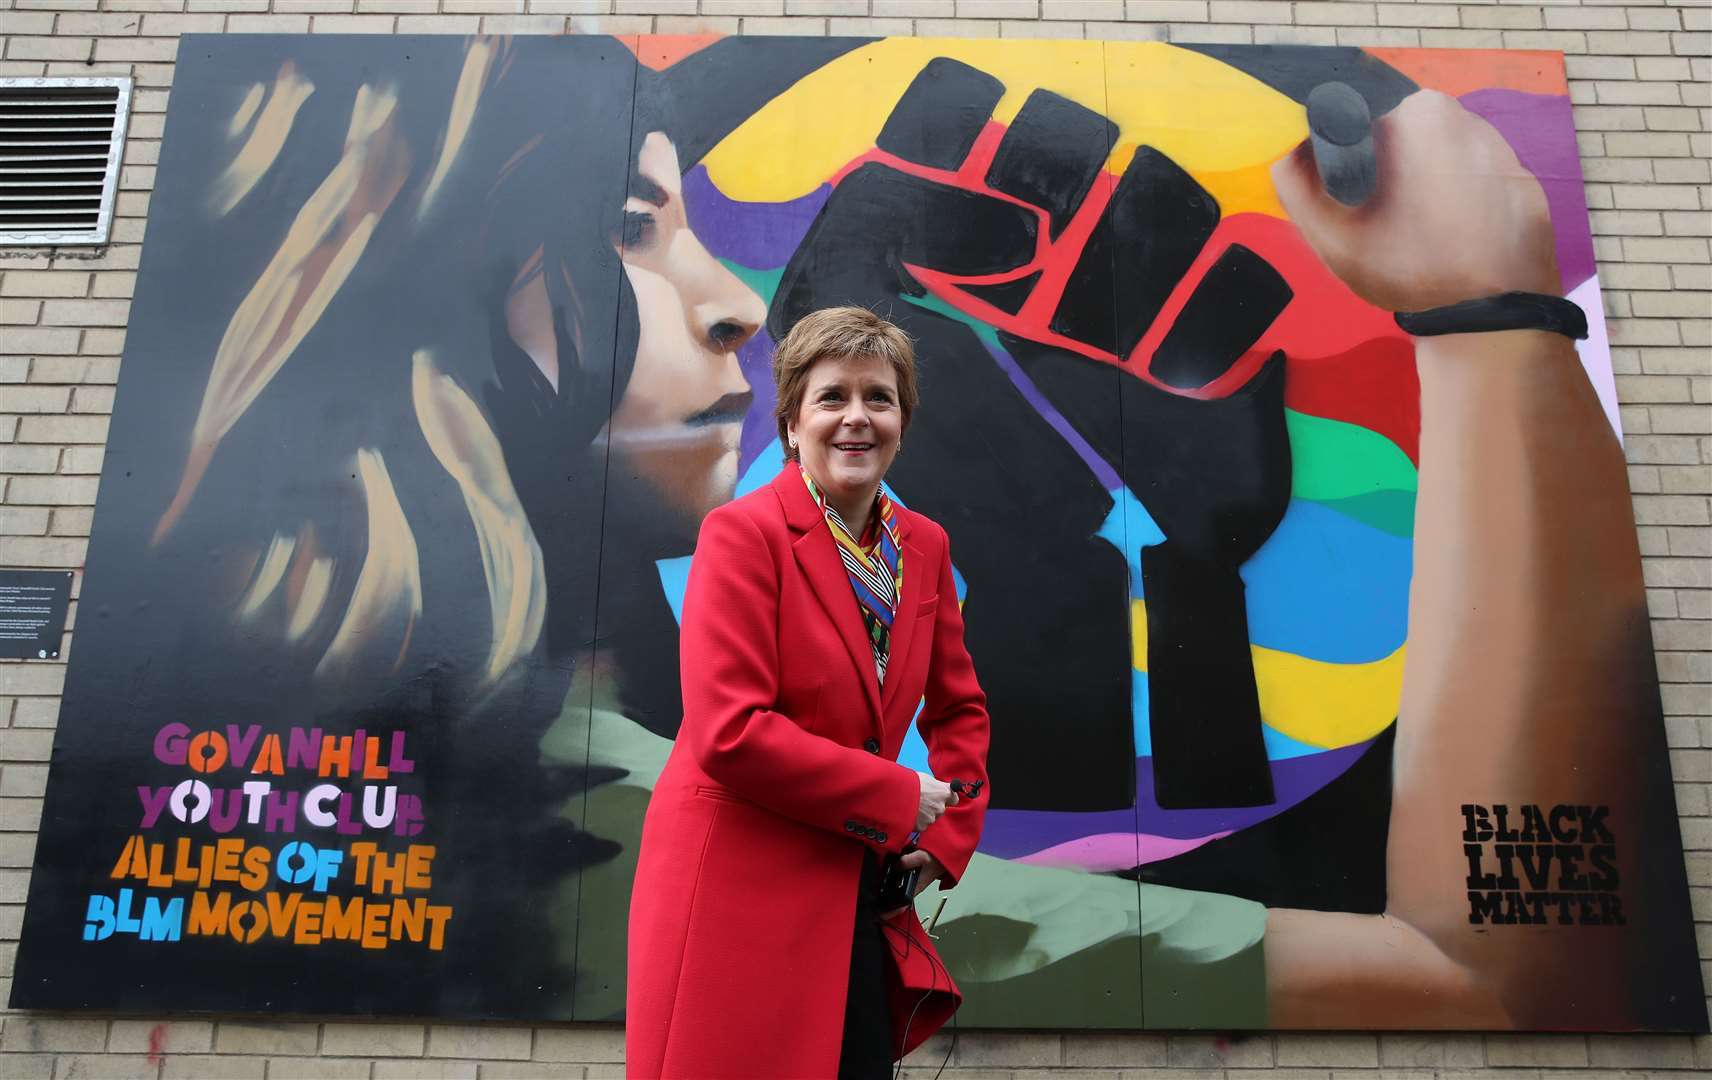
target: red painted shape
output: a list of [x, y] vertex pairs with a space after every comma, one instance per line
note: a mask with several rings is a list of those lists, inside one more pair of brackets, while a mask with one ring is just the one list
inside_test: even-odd
[[1007, 127], [997, 121], [989, 121], [978, 135], [962, 165], [955, 174], [959, 184], [972, 190], [986, 190], [985, 179]]
[[[1419, 390], [1411, 340], [1397, 327], [1391, 315], [1364, 302], [1324, 266], [1291, 222], [1262, 213], [1240, 213], [1223, 218], [1132, 353], [1126, 359], [1052, 331], [1050, 322], [1088, 238], [1106, 210], [1118, 178], [1104, 170], [1062, 234], [1052, 239], [1045, 211], [986, 186], [985, 175], [1006, 127], [989, 121], [957, 171], [927, 168], [875, 149], [852, 161], [831, 180], [834, 186], [860, 165], [874, 161], [908, 174], [1009, 202], [1035, 213], [1039, 222], [1035, 255], [1017, 268], [996, 274], [963, 277], [912, 264], [906, 268], [936, 298], [995, 329], [1119, 367], [1170, 392], [1198, 399], [1221, 398], [1245, 384], [1272, 353], [1283, 350], [1287, 360], [1286, 403], [1293, 410], [1363, 426], [1392, 440], [1415, 461], [1419, 443]], [[1276, 320], [1225, 374], [1203, 387], [1187, 391], [1162, 385], [1148, 371], [1153, 356], [1207, 272], [1233, 243], [1244, 245], [1268, 262], [1289, 283], [1294, 298]], [[1008, 313], [963, 290], [962, 285], [1010, 282], [1039, 271], [1041, 279], [1017, 314]]]
[[1303, 413], [1358, 425], [1388, 438], [1418, 465], [1420, 428], [1419, 385], [1412, 341], [1404, 336], [1373, 339], [1339, 355], [1310, 359], [1289, 358], [1285, 389], [1286, 406]]
[[148, 1045], [147, 1060], [149, 1064], [158, 1066], [163, 1062], [169, 1027], [166, 1022], [154, 1024], [148, 1035]]
[[1507, 89], [1547, 95], [1568, 95], [1568, 88], [1562, 54], [1548, 51], [1393, 48], [1371, 47], [1364, 51], [1394, 68], [1422, 87], [1439, 91], [1455, 97], [1480, 89]]
[[657, 71], [662, 71], [688, 56], [700, 51], [721, 39], [725, 35], [712, 33], [693, 35], [645, 35], [638, 38], [620, 38], [624, 43], [631, 48], [641, 63]]

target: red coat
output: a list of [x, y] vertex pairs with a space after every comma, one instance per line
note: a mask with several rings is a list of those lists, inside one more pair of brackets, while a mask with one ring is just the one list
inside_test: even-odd
[[[945, 532], [928, 518], [898, 507], [904, 582], [883, 693], [853, 591], [824, 518], [792, 465], [768, 486], [713, 511], [702, 526], [684, 602], [681, 648], [684, 712], [681, 730], [645, 817], [631, 904], [628, 947], [627, 1070], [632, 1077], [831, 1078], [837, 1073], [857, 886], [864, 848], [899, 853], [909, 839], [920, 803], [917, 774], [895, 762], [918, 702], [926, 700], [918, 725], [939, 778], [985, 781], [989, 718], [964, 639]], [[890, 973], [897, 1029], [928, 988], [939, 990], [908, 1026], [912, 1049], [947, 1019], [956, 992], [913, 913], [907, 911], [884, 930], [912, 993]], [[976, 847], [988, 797], [986, 791], [948, 810], [917, 842], [945, 867], [954, 885]]]

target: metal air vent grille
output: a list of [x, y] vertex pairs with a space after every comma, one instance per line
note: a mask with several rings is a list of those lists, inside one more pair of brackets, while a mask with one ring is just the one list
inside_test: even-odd
[[59, 245], [107, 243], [132, 88], [129, 78], [0, 78], [0, 245]]

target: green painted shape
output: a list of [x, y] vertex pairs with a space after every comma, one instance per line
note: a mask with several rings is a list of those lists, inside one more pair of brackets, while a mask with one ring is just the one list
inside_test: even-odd
[[753, 269], [723, 258], [721, 263], [759, 296], [770, 309], [784, 272], [784, 267], [769, 269]]
[[1378, 492], [1415, 492], [1418, 472], [1405, 453], [1386, 437], [1354, 424], [1313, 416], [1288, 409], [1284, 410], [1292, 457], [1292, 493], [1295, 497], [1329, 504]]
[[[1146, 931], [1136, 883], [1116, 876], [1010, 861], [978, 852], [970, 860], [937, 925], [938, 948], [952, 978], [967, 996], [958, 1022], [970, 1027], [1136, 1028], [1142, 1020], [1141, 939]], [[943, 894], [931, 887], [917, 898], [917, 910], [925, 921], [933, 918]]]
[[1384, 490], [1355, 496], [1345, 499], [1323, 501], [1322, 505], [1391, 535], [1406, 538], [1413, 537], [1415, 491]]
[[930, 295], [919, 297], [903, 295], [901, 299], [915, 306], [931, 311], [969, 326], [990, 350], [1002, 352], [1003, 348], [999, 342], [996, 330], [990, 325], [959, 310], [937, 297]]
[[1245, 898], [1141, 883], [1140, 890], [1143, 1009], [1143, 1028], [1153, 1030], [1213, 1029], [1218, 1030], [1254, 1030], [1268, 1026], [1264, 950], [1266, 907]]
[[[1129, 935], [1098, 943], [1026, 973], [996, 982], [966, 981], [953, 970], [953, 977], [966, 997], [956, 1020], [966, 1028], [1030, 1028], [1136, 1030], [1143, 1020], [1141, 974], [1135, 937]], [[942, 938], [937, 946], [943, 956], [972, 949], [1024, 951], [1033, 926], [990, 916], [966, 921], [951, 940]]]

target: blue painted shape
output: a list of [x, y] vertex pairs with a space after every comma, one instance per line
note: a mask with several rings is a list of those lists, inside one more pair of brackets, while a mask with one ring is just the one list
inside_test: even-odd
[[1165, 540], [1165, 535], [1145, 507], [1128, 487], [1121, 487], [1110, 492], [1115, 504], [1096, 534], [1123, 553], [1128, 567], [1129, 588], [1131, 599], [1143, 599], [1143, 585], [1140, 567], [1140, 552], [1142, 548], [1162, 544]]
[[928, 750], [918, 730], [917, 724], [925, 703], [919, 703], [913, 717], [900, 750], [898, 762], [906, 767], [921, 772], [929, 772]]
[[1403, 644], [1407, 629], [1408, 588], [1412, 572], [1412, 540], [1389, 535], [1315, 502], [1293, 499], [1275, 533], [1240, 570], [1246, 586], [1250, 639], [1254, 644], [1326, 662], [1357, 663], [1383, 659]]
[[1269, 760], [1277, 761], [1326, 752], [1327, 748], [1301, 742], [1263, 723], [1262, 725], [1263, 739]]
[[657, 560], [656, 565], [663, 591], [677, 623], [681, 626], [682, 622], [684, 600], [692, 555], [673, 558]]
[[1138, 757], [1151, 757], [1150, 695], [1148, 673], [1132, 668], [1132, 716], [1135, 752]]
[[[1406, 634], [1408, 588], [1412, 570], [1412, 540], [1372, 527], [1321, 503], [1292, 499], [1277, 530], [1240, 571], [1246, 585], [1250, 638], [1254, 644], [1322, 661], [1348, 663], [1382, 659], [1401, 645]], [[1142, 548], [1163, 543], [1165, 536], [1137, 497], [1126, 488], [1112, 492], [1115, 505], [1097, 534], [1123, 553], [1128, 567], [1131, 599], [1145, 599], [1140, 562]]]
[[83, 941], [107, 940], [114, 932], [116, 921], [116, 907], [111, 897], [101, 894], [92, 894], [89, 898], [82, 934]]
[[132, 915], [133, 890], [127, 888], [123, 888], [118, 891], [115, 928], [116, 932], [136, 934], [141, 930], [141, 921], [139, 917]]
[[180, 941], [186, 899], [181, 896], [173, 898], [163, 905], [156, 896], [147, 896], [138, 936], [141, 941]]
[[735, 497], [741, 497], [765, 486], [777, 475], [783, 452], [780, 440], [775, 436], [755, 457], [744, 471], [738, 482], [735, 493]]

